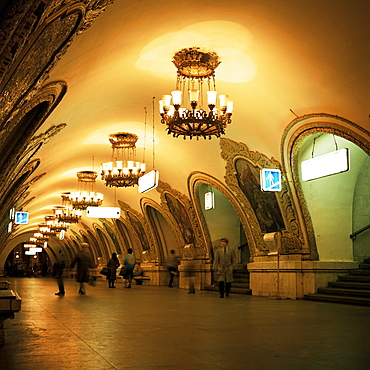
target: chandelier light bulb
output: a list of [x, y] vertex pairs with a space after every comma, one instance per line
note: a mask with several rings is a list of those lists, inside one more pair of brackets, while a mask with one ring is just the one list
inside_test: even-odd
[[210, 105], [215, 106], [216, 104], [217, 96], [217, 92], [215, 91], [208, 91], [206, 92], [207, 96], [207, 101], [209, 106]]
[[175, 107], [176, 105], [180, 106], [182, 102], [182, 91], [179, 90], [175, 90], [171, 92], [173, 104]]

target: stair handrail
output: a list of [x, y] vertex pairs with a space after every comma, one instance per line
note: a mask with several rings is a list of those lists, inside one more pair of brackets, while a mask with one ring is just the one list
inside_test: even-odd
[[357, 235], [361, 233], [370, 228], [370, 224], [366, 226], [351, 234], [350, 237], [351, 239], [355, 240]]

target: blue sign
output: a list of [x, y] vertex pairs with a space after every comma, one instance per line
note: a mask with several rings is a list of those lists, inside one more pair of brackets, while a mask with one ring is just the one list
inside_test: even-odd
[[281, 179], [281, 173], [279, 169], [262, 169], [260, 175], [261, 189], [264, 191], [280, 191], [282, 190]]
[[28, 212], [16, 212], [15, 215], [15, 224], [28, 224], [28, 216], [29, 216]]

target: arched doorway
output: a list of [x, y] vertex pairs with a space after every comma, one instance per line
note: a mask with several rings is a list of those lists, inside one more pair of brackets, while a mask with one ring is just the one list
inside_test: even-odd
[[[370, 242], [366, 247], [364, 243], [366, 238], [365, 234], [360, 236], [357, 241], [352, 242], [350, 235], [357, 230], [369, 224], [370, 211], [369, 202], [370, 197], [369, 168], [369, 156], [354, 143], [342, 137], [323, 132], [317, 132], [303, 138], [298, 153], [298, 171], [300, 184], [313, 225], [313, 229], [320, 261], [350, 261], [357, 260], [361, 262], [366, 257], [370, 256]], [[344, 172], [308, 181], [302, 181], [301, 166], [302, 161], [344, 148], [349, 148], [349, 170]], [[370, 241], [370, 234], [367, 240]]]

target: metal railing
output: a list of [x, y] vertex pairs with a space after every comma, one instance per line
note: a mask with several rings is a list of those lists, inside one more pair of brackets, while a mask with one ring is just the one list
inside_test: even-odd
[[350, 237], [351, 239], [355, 240], [357, 235], [365, 231], [370, 228], [370, 224], [366, 226], [351, 234]]

